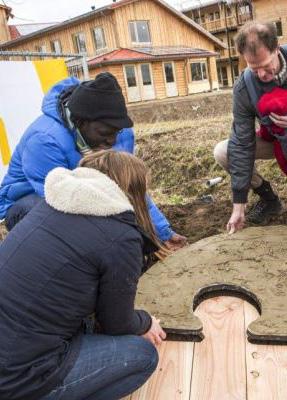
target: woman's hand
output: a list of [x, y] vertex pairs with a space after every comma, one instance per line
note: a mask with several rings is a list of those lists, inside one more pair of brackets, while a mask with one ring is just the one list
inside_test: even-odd
[[150, 329], [144, 334], [141, 336], [148, 340], [154, 345], [160, 345], [163, 339], [164, 340], [166, 338], [166, 334], [161, 327], [159, 323], [160, 323], [160, 320], [157, 320], [153, 315], [152, 318], [152, 323]]

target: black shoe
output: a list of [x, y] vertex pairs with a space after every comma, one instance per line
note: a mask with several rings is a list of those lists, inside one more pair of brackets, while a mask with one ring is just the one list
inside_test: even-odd
[[258, 202], [254, 204], [248, 212], [246, 216], [246, 221], [255, 224], [259, 224], [268, 223], [272, 216], [279, 215], [281, 214], [283, 208], [281, 203], [278, 197], [276, 199], [269, 201], [267, 201], [261, 198]]

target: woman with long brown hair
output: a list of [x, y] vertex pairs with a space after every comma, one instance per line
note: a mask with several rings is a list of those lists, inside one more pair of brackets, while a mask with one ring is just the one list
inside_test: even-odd
[[[160, 343], [166, 336], [156, 319], [143, 310], [134, 310], [134, 302], [138, 280], [145, 268], [145, 259], [155, 253], [158, 258], [166, 257], [167, 251], [157, 240], [146, 206], [147, 171], [142, 161], [127, 153], [114, 152], [110, 150], [89, 155], [81, 161], [80, 167], [72, 171], [62, 168], [57, 168], [50, 172], [45, 183], [45, 200], [40, 203], [10, 232], [0, 248], [0, 398], [10, 400], [108, 400], [119, 399], [134, 391], [146, 381], [156, 367], [158, 358], [154, 345]], [[101, 333], [84, 334], [82, 330], [82, 320], [94, 311]]]

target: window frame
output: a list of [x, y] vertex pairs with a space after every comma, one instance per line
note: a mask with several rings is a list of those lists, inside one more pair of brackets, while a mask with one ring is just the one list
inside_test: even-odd
[[[190, 70], [191, 82], [194, 83], [204, 82], [208, 81], [209, 78], [208, 73], [207, 62], [204, 60], [199, 60], [197, 61], [193, 61], [189, 63], [190, 65]], [[199, 64], [200, 66], [201, 79], [198, 80], [194, 80], [192, 76], [192, 65], [194, 65], [195, 64]], [[206, 78], [202, 77], [204, 76], [204, 74], [202, 66], [203, 64], [205, 67], [205, 72]]]
[[[86, 37], [85, 32], [79, 32], [74, 34], [73, 33], [72, 39], [73, 37], [73, 42], [75, 51], [77, 54], [86, 53], [87, 53]], [[79, 43], [78, 38], [80, 35], [83, 35], [85, 48], [85, 51], [81, 51], [79, 47]]]
[[[139, 83], [138, 79], [137, 72], [136, 64], [125, 64], [123, 65], [124, 71], [125, 80], [126, 84], [127, 90], [130, 88], [134, 88], [139, 87]], [[134, 71], [134, 73], [135, 85], [129, 86], [128, 81], [128, 77], [126, 68], [130, 68], [128, 67], [132, 67]]]
[[[54, 40], [51, 40], [50, 43], [51, 48], [52, 52], [58, 53], [62, 53], [62, 45], [60, 40], [58, 39]], [[58, 43], [59, 45], [59, 49], [61, 50], [57, 51], [55, 48], [55, 43]]]
[[[98, 25], [93, 28], [92, 29], [93, 38], [95, 47], [95, 50], [98, 51], [102, 50], [107, 48], [107, 44], [105, 34], [104, 27], [102, 25]], [[104, 45], [102, 47], [98, 47], [97, 45], [96, 34], [96, 30], [99, 29], [101, 31], [102, 35], [102, 37]]]
[[[150, 31], [149, 20], [134, 20], [128, 22], [130, 38], [132, 44], [141, 45], [151, 44], [152, 42], [151, 35]], [[147, 31], [149, 36], [149, 41], [139, 41], [139, 37], [137, 25], [139, 23], [144, 23], [142, 22], [146, 23], [147, 27]], [[136, 41], [134, 41], [132, 35], [133, 37], [131, 30], [131, 26], [133, 26]]]
[[[284, 36], [283, 31], [283, 27], [282, 20], [280, 19], [272, 22], [275, 24], [275, 25], [278, 38], [282, 38]], [[280, 30], [281, 34], [279, 34], [278, 23], [280, 27]]]

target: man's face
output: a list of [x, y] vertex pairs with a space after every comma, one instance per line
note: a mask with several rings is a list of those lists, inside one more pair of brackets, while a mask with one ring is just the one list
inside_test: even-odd
[[276, 75], [280, 70], [280, 63], [278, 49], [271, 53], [268, 49], [264, 47], [260, 47], [257, 51], [255, 55], [248, 52], [243, 55], [246, 61], [248, 66], [253, 72], [261, 81], [266, 83], [274, 80]]
[[114, 145], [116, 141], [117, 135], [119, 131], [117, 128], [114, 128], [103, 123], [98, 121], [84, 121], [80, 127], [80, 131], [88, 145], [93, 149], [98, 150], [106, 149], [110, 149]]

